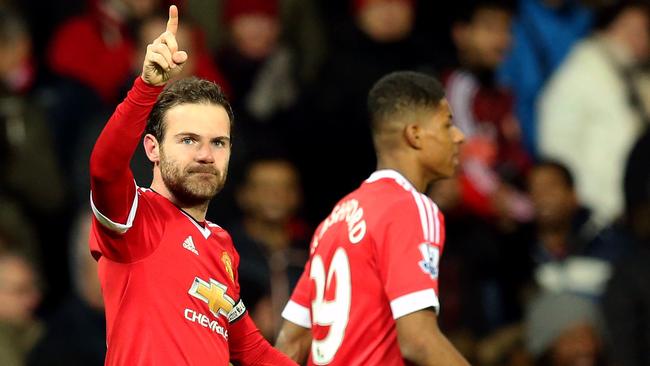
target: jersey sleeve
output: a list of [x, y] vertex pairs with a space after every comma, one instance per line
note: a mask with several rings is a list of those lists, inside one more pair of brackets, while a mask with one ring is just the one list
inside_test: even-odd
[[[287, 304], [283, 310], [282, 315], [283, 318], [299, 326], [306, 328], [311, 328], [311, 303], [312, 299], [311, 292], [312, 282], [310, 276], [311, 264], [311, 260], [315, 250], [318, 245], [318, 234], [315, 234], [310, 245], [310, 257], [305, 266], [304, 270], [297, 283]], [[323, 223], [321, 223], [314, 232], [318, 233], [322, 230]]]
[[389, 300], [394, 319], [432, 306], [438, 313], [439, 309], [438, 290], [438, 273], [440, 256], [442, 252], [444, 239], [444, 220], [436, 205], [426, 196], [414, 191], [411, 196], [396, 203], [394, 207], [389, 208], [390, 212], [399, 212], [399, 214], [385, 215], [385, 221], [379, 224], [383, 229], [375, 240], [378, 266], [381, 279], [384, 284], [384, 290]]
[[[228, 236], [228, 239], [231, 244], [230, 246], [233, 259], [234, 270], [232, 274], [234, 277], [234, 286], [233, 290], [236, 296], [235, 299], [236, 303], [235, 305], [228, 315], [228, 319], [231, 324], [237, 322], [246, 315], [247, 309], [241, 297], [241, 287], [240, 287], [238, 270], [240, 262], [240, 258], [239, 254], [236, 250], [232, 241], [232, 237], [224, 231], [223, 233]], [[229, 261], [222, 255], [221, 259], [224, 265], [228, 266], [229, 265], [225, 262]]]
[[132, 218], [126, 230], [121, 232], [107, 227], [101, 212], [94, 207], [93, 211], [94, 215], [91, 230], [91, 252], [96, 259], [102, 256], [119, 263], [131, 263], [143, 259], [153, 252], [159, 245], [164, 228], [164, 219], [161, 215], [160, 211], [155, 208], [145, 194], [146, 189], [136, 187], [136, 192], [133, 205]]
[[295, 287], [290, 299], [282, 312], [282, 317], [287, 320], [295, 324], [305, 328], [311, 328], [311, 323], [310, 304], [311, 300], [310, 295], [310, 290], [311, 280], [309, 276], [311, 262], [308, 262], [300, 278]]
[[94, 216], [94, 222], [92, 232], [96, 240], [96, 246], [101, 255], [120, 262], [127, 262], [139, 259], [152, 250], [146, 245], [156, 242], [148, 241], [146, 226], [156, 224], [144, 216], [149, 206], [142, 202], [143, 192], [138, 189], [129, 166], [132, 157], [140, 141], [149, 114], [162, 88], [148, 85], [138, 76], [126, 98], [116, 109], [104, 128], [97, 140], [90, 157], [91, 205]]

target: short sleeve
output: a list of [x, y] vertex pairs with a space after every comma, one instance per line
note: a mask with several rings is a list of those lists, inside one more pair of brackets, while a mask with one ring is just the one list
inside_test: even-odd
[[125, 223], [121, 223], [113, 221], [102, 213], [96, 206], [94, 202], [92, 191], [90, 194], [90, 202], [92, 211], [95, 218], [98, 222], [107, 229], [111, 231], [115, 232], [119, 234], [123, 234], [129, 230], [133, 226], [133, 222], [137, 211], [138, 203], [138, 188], [133, 181], [133, 195], [134, 197], [132, 201], [128, 216]]
[[310, 262], [309, 261], [298, 281], [290, 299], [284, 309], [282, 313], [283, 318], [305, 328], [311, 328], [310, 300], [310, 288], [311, 280], [309, 276], [310, 266]]
[[414, 191], [409, 198], [397, 202], [395, 207], [390, 207], [390, 212], [399, 212], [398, 215], [386, 215], [385, 221], [379, 225], [384, 229], [375, 241], [378, 265], [381, 279], [384, 284], [384, 290], [390, 302], [392, 313], [395, 319], [419, 310], [432, 307], [438, 312], [439, 308], [438, 291], [438, 280], [439, 260], [443, 249], [444, 233], [444, 219], [437, 207], [428, 197]]
[[144, 258], [153, 252], [159, 243], [162, 232], [161, 222], [149, 199], [146, 197], [142, 188], [137, 188], [131, 209], [126, 223], [115, 223], [101, 213], [93, 203], [91, 194], [91, 205], [94, 216], [91, 231], [91, 251], [96, 259], [102, 256], [114, 261], [122, 263], [130, 263]]

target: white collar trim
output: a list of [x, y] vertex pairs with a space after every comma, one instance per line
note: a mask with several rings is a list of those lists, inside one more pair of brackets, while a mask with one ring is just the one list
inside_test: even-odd
[[402, 186], [405, 190], [409, 191], [414, 190], [412, 191], [417, 191], [413, 185], [400, 173], [395, 170], [391, 169], [381, 169], [371, 174], [369, 178], [367, 178], [365, 182], [370, 183], [375, 182], [381, 179], [392, 179]]
[[187, 217], [187, 218], [201, 233], [206, 240], [209, 236], [210, 236], [211, 232], [209, 228], [200, 226], [195, 220], [182, 210], [179, 209], [180, 212]]

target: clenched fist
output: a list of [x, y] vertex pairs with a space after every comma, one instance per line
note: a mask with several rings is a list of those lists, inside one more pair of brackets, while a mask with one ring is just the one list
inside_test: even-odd
[[153, 85], [163, 85], [170, 79], [179, 74], [188, 57], [186, 51], [179, 51], [176, 39], [176, 34], [178, 27], [178, 10], [175, 5], [171, 5], [169, 9], [169, 17], [165, 31], [157, 38], [152, 43], [147, 46], [147, 50], [143, 65], [141, 78], [147, 83]]

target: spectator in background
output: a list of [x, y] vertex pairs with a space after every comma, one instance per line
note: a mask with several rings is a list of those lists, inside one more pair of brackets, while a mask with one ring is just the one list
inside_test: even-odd
[[290, 109], [296, 101], [299, 90], [293, 70], [293, 52], [283, 44], [279, 37], [282, 28], [278, 0], [229, 0], [225, 2], [224, 23], [228, 25], [229, 37], [225, 46], [216, 55], [217, 62], [232, 87], [233, 109], [238, 112], [238, 125], [244, 139], [249, 138], [245, 143], [253, 146], [269, 138], [281, 138], [287, 130], [276, 134], [275, 130], [284, 122], [283, 113]]
[[[52, 223], [64, 203], [64, 187], [49, 133], [41, 106], [32, 93], [31, 84], [33, 75], [31, 51], [31, 38], [26, 25], [20, 15], [0, 5], [0, 231], [6, 232], [13, 248], [36, 262], [40, 260], [39, 240], [60, 230], [43, 224], [35, 226], [31, 222]], [[44, 189], [43, 182], [47, 182], [47, 189]]]
[[42, 333], [42, 325], [35, 317], [35, 310], [40, 301], [41, 292], [39, 288], [40, 283], [35, 269], [29, 261], [24, 256], [11, 252], [2, 252], [0, 256], [0, 364], [4, 366], [23, 366], [28, 353], [32, 348]]
[[[312, 83], [316, 77], [326, 53], [327, 46], [323, 29], [324, 25], [317, 8], [315, 0], [278, 0], [278, 15], [282, 26], [280, 37], [286, 45], [290, 47], [295, 53], [294, 71], [301, 83]], [[215, 53], [219, 51], [227, 40], [228, 36], [227, 26], [221, 22], [215, 22], [215, 19], [223, 19], [227, 0], [185, 0], [184, 6], [205, 32], [205, 38], [209, 49]], [[327, 1], [330, 7], [331, 2]]]
[[[431, 71], [429, 60], [424, 57], [431, 46], [428, 40], [419, 39], [414, 32], [416, 13], [416, 0], [350, 0], [345, 2], [353, 14], [336, 26], [336, 31], [332, 36], [331, 50], [316, 85], [305, 93], [304, 100], [301, 104], [308, 123], [299, 123], [294, 130], [294, 134], [312, 137], [297, 142], [296, 162], [304, 177], [306, 197], [312, 208], [308, 215], [316, 221], [327, 215], [337, 200], [346, 193], [355, 189], [375, 169], [375, 160], [369, 127], [369, 120], [366, 105], [366, 96], [373, 83], [382, 76], [396, 70], [408, 70]], [[322, 189], [322, 170], [336, 172], [330, 175], [326, 190]]]
[[8, 6], [0, 3], [0, 15], [2, 28], [0, 34], [2, 58], [0, 65], [0, 82], [2, 85], [3, 92], [9, 91], [14, 94], [23, 94], [29, 91], [32, 86], [35, 76], [34, 61], [32, 57], [32, 45], [31, 36], [22, 17]]
[[520, 290], [529, 277], [528, 255], [518, 235], [506, 234], [485, 218], [469, 213], [462, 205], [459, 180], [451, 178], [432, 184], [428, 194], [445, 215], [447, 245], [440, 266], [445, 275], [440, 277], [440, 292], [446, 294], [440, 300], [445, 310], [440, 313], [440, 323], [454, 343], [459, 345], [463, 354], [473, 362], [477, 356], [475, 348], [481, 339], [510, 324], [519, 321], [522, 311], [520, 300]]
[[328, 46], [325, 34], [324, 25], [317, 8], [316, 4], [316, 0], [280, 0], [283, 29], [282, 36], [295, 52], [294, 70], [302, 84], [312, 84], [318, 76], [328, 50]]
[[235, 223], [229, 231], [242, 260], [239, 269], [239, 278], [242, 291], [242, 297], [251, 311], [251, 315], [265, 337], [270, 340], [274, 339], [281, 324], [281, 312], [302, 272], [306, 260], [310, 234], [305, 224], [296, 216], [301, 204], [301, 190], [298, 172], [291, 162], [281, 157], [268, 155], [251, 160], [244, 172], [244, 178], [238, 187], [237, 202], [244, 215], [241, 221]]
[[612, 264], [629, 250], [629, 246], [610, 243], [597, 238], [598, 228], [589, 210], [580, 204], [575, 187], [572, 174], [564, 164], [553, 161], [544, 161], [536, 165], [531, 171], [528, 181], [528, 189], [535, 207], [536, 215], [536, 227], [531, 254], [535, 283], [544, 291], [569, 291], [596, 298], [600, 297], [609, 278]]
[[[67, 176], [75, 177], [74, 164], [78, 159], [78, 145], [85, 139], [94, 140], [97, 135], [87, 130], [98, 129], [122, 96], [125, 80], [131, 75], [133, 60], [136, 56], [134, 29], [137, 22], [155, 12], [160, 4], [160, 0], [88, 0], [88, 10], [84, 13], [69, 19], [61, 24], [54, 33], [48, 47], [47, 58], [47, 65], [57, 77], [43, 92], [43, 97], [46, 102], [49, 123], [55, 139], [58, 155]], [[82, 180], [88, 181], [86, 171]], [[87, 166], [87, 160], [82, 165]]]
[[70, 19], [62, 24], [53, 36], [49, 49], [49, 65], [55, 73], [63, 77], [71, 79], [90, 89], [103, 101], [111, 104], [118, 101], [120, 89], [124, 81], [130, 74], [135, 51], [132, 30], [132, 23], [151, 14], [158, 8], [160, 0], [89, 0], [89, 10], [83, 15]]
[[[227, 0], [224, 2], [223, 23], [227, 26], [228, 37], [224, 45], [215, 55], [216, 62], [231, 87], [230, 99], [237, 118], [236, 132], [233, 136], [237, 151], [231, 158], [230, 169], [234, 176], [240, 175], [246, 162], [250, 159], [253, 151], [271, 149], [275, 146], [283, 146], [292, 153], [296, 151], [293, 147], [297, 139], [296, 123], [306, 123], [296, 118], [295, 109], [300, 90], [294, 67], [294, 52], [279, 37], [283, 26], [279, 13], [279, 0]], [[227, 185], [221, 198], [212, 203], [211, 218], [216, 221], [224, 221], [233, 219], [225, 215], [237, 208], [233, 198], [235, 194], [232, 185]]]
[[[9, 250], [15, 251], [20, 253], [34, 262], [39, 262], [43, 257], [39, 247], [40, 241], [35, 227], [23, 207], [10, 196], [5, 196], [0, 193], [0, 234], [4, 239], [4, 246], [0, 246], [0, 252], [3, 247]], [[42, 231], [49, 229], [41, 226]]]
[[602, 317], [597, 306], [588, 300], [569, 293], [545, 293], [532, 301], [529, 306], [525, 321], [526, 325], [526, 344], [535, 361], [535, 366], [605, 366], [605, 359], [603, 346], [604, 334], [604, 327]]
[[537, 156], [537, 138], [536, 103], [539, 92], [547, 80], [566, 57], [574, 44], [587, 34], [591, 26], [591, 12], [581, 4], [581, 0], [518, 0], [518, 10], [513, 23], [513, 45], [506, 59], [500, 66], [497, 74], [500, 82], [512, 90], [515, 97], [515, 112], [521, 128], [523, 142], [529, 154]]
[[89, 210], [83, 209], [78, 213], [70, 240], [69, 248], [73, 291], [56, 310], [47, 321], [44, 335], [30, 353], [28, 365], [33, 366], [48, 366], [70, 365], [99, 366], [104, 365], [106, 350], [106, 328], [101, 287], [97, 273], [97, 263], [92, 257], [88, 249], [88, 244], [92, 215]]
[[640, 96], [639, 74], [638, 65], [648, 59], [650, 38], [649, 4], [645, 1], [628, 0], [615, 2], [598, 10], [596, 21], [596, 31], [591, 37], [578, 43], [564, 62], [550, 80], [541, 97], [539, 107], [539, 147], [542, 155], [563, 162], [575, 174], [578, 199], [593, 210], [596, 223], [602, 228], [623, 214], [623, 173], [625, 160], [633, 144], [648, 124], [649, 119]]
[[475, 214], [494, 219], [498, 222], [510, 226], [514, 223], [529, 221], [532, 215], [530, 204], [515, 186], [523, 177], [530, 163], [521, 141], [517, 121], [513, 113], [513, 99], [511, 93], [495, 85], [495, 71], [503, 60], [511, 44], [510, 24], [512, 13], [511, 3], [502, 1], [469, 1], [466, 7], [461, 10], [452, 28], [452, 36], [457, 49], [460, 68], [448, 73], [444, 79], [448, 97], [456, 122], [467, 138], [462, 150], [462, 167], [461, 184], [463, 204]]
[[[17, 197], [25, 205], [32, 209], [43, 212], [53, 211], [62, 204], [63, 194], [57, 163], [52, 154], [50, 137], [41, 109], [30, 93], [32, 79], [31, 58], [31, 39], [25, 24], [19, 15], [7, 9], [0, 8], [0, 173], [0, 193], [5, 192]], [[43, 190], [40, 183], [44, 180], [48, 181], [50, 185], [48, 190]]]
[[650, 128], [635, 145], [628, 160], [625, 178], [625, 187], [626, 215], [623, 225], [607, 230], [607, 235], [601, 235], [615, 245], [631, 245], [633, 249], [630, 254], [619, 262], [614, 268], [612, 277], [607, 287], [603, 302], [604, 313], [611, 335], [609, 339], [609, 350], [616, 365], [625, 366], [644, 366], [650, 364], [650, 287], [647, 282], [650, 277], [650, 188], [650, 132]]

